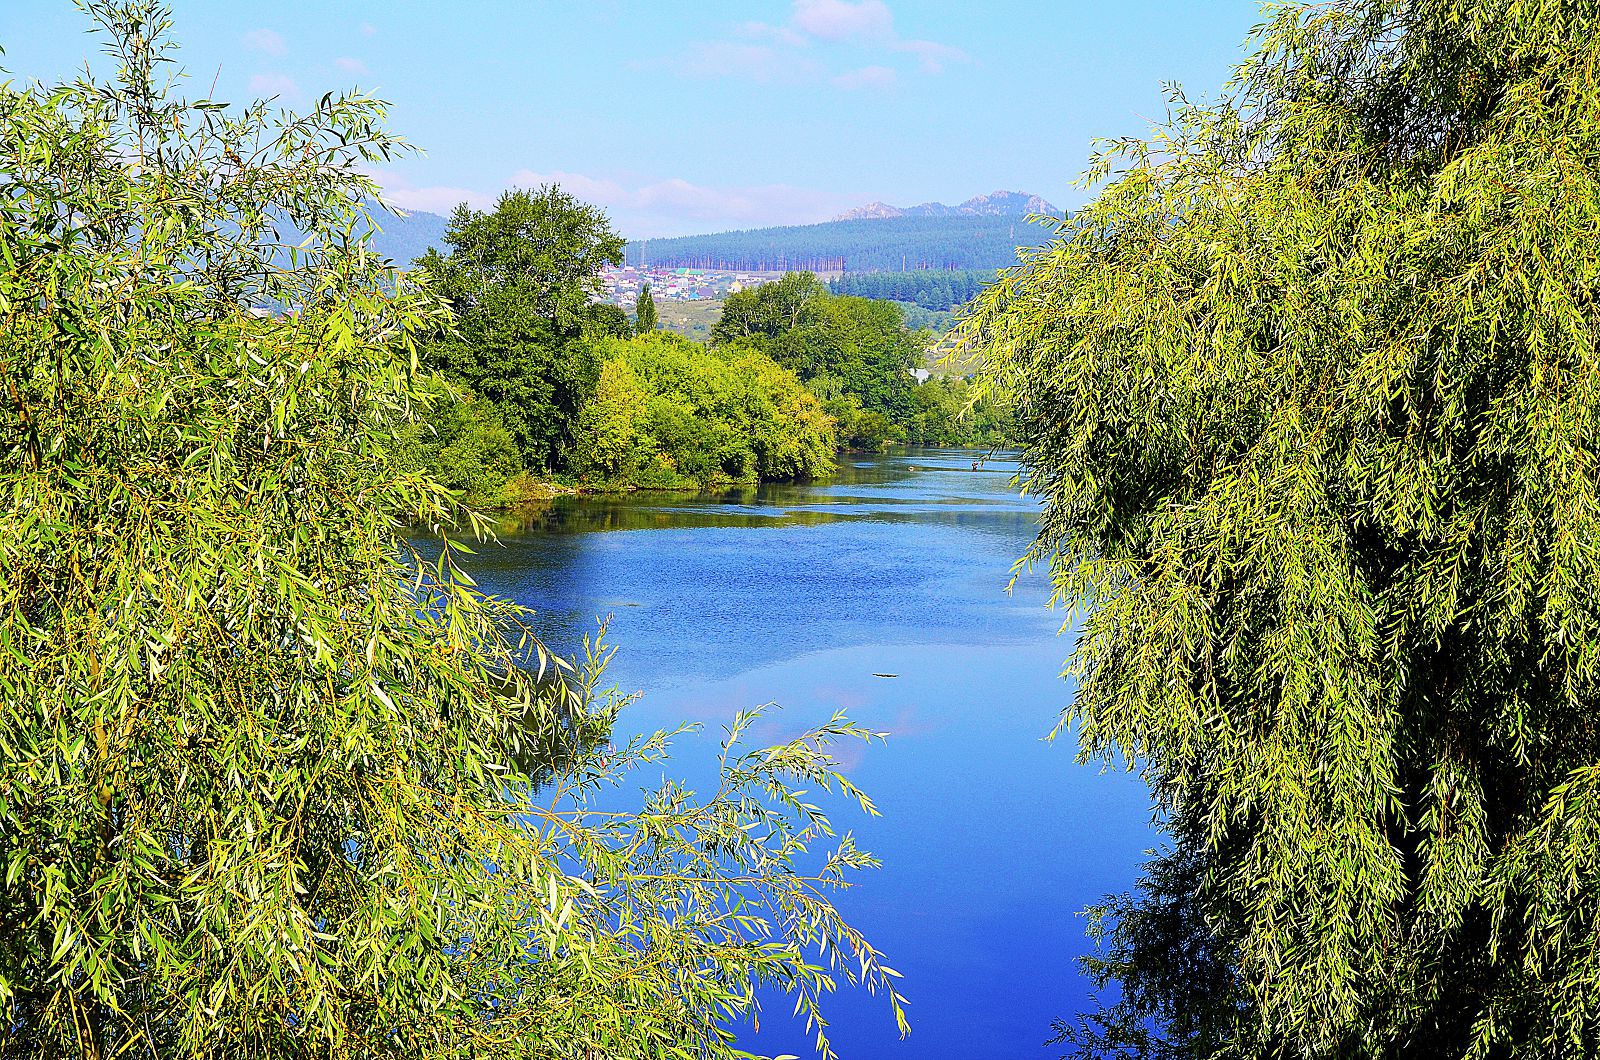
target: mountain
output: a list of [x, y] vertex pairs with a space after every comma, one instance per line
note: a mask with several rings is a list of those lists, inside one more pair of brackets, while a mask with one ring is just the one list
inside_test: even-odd
[[404, 218], [388, 213], [372, 202], [369, 206], [375, 225], [382, 230], [374, 232], [369, 244], [380, 254], [389, 258], [400, 268], [408, 268], [412, 261], [420, 257], [431, 247], [447, 250], [441, 241], [449, 223], [445, 217], [424, 211], [408, 211]]
[[[821, 272], [897, 272], [909, 269], [991, 270], [1016, 264], [1016, 248], [1044, 243], [1054, 234], [1048, 227], [1026, 224], [1025, 214], [1056, 215], [1056, 208], [1040, 197], [1021, 192], [999, 191], [952, 206], [931, 202], [903, 209], [880, 203], [866, 205], [832, 222], [632, 242], [626, 250], [629, 264], [780, 272], [798, 268]], [[424, 211], [409, 211], [403, 219], [372, 205], [372, 216], [381, 230], [370, 239], [373, 249], [405, 269], [431, 246], [444, 250], [442, 239], [449, 222], [445, 217]]]
[[[366, 242], [377, 255], [388, 259], [401, 270], [407, 269], [432, 246], [444, 251], [443, 237], [448, 226], [447, 218], [424, 211], [408, 211], [404, 218], [391, 214], [375, 201], [368, 200], [364, 204], [375, 228]], [[286, 219], [279, 217], [276, 240], [280, 247], [272, 253], [272, 259], [278, 267], [288, 268], [292, 257], [288, 249], [302, 242], [308, 235]]]
[[[447, 250], [442, 241], [449, 223], [445, 217], [424, 211], [407, 211], [403, 218], [389, 212], [376, 202], [368, 200], [365, 204], [375, 229], [367, 242], [374, 252], [389, 259], [400, 269], [407, 269], [431, 247]], [[287, 245], [298, 243], [306, 235], [290, 224], [284, 223], [280, 226], [279, 239]]]
[[1055, 234], [1048, 226], [1031, 225], [1017, 213], [980, 212], [976, 206], [964, 213], [933, 214], [923, 214], [875, 215], [815, 224], [637, 241], [627, 245], [628, 264], [673, 268], [696, 268], [764, 272], [803, 270], [825, 273], [858, 272], [898, 272], [908, 270], [992, 270], [1017, 264], [1017, 247], [1039, 245]]
[[987, 195], [974, 197], [954, 207], [934, 202], [903, 208], [892, 206], [882, 202], [875, 202], [848, 211], [834, 218], [834, 221], [878, 220], [911, 217], [991, 216], [1025, 216], [1029, 214], [1056, 215], [1057, 208], [1039, 196], [1023, 192], [998, 190]]
[[957, 213], [990, 216], [1009, 216], [1035, 214], [1054, 215], [1058, 213], [1058, 208], [1041, 197], [1029, 193], [998, 190], [987, 195], [975, 197], [964, 202], [955, 208]]
[[876, 219], [886, 219], [907, 216], [907, 211], [884, 203], [879, 201], [875, 201], [864, 206], [858, 207], [836, 217], [832, 220], [841, 221]]

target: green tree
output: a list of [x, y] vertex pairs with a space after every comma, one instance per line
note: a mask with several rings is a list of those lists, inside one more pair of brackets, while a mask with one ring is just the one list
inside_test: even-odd
[[455, 210], [444, 238], [449, 254], [432, 249], [416, 263], [421, 274], [454, 311], [453, 326], [441, 327], [423, 349], [424, 362], [494, 405], [529, 467], [549, 471], [563, 467], [572, 438], [572, 423], [594, 387], [598, 366], [586, 339], [615, 332], [616, 320], [594, 307], [602, 267], [620, 263], [624, 241], [611, 230], [604, 213], [549, 185], [535, 192], [516, 190], [504, 193], [491, 212], [474, 211], [463, 204]]
[[575, 419], [594, 389], [599, 365], [580, 322], [576, 331], [564, 331], [536, 310], [536, 304], [523, 287], [512, 286], [487, 292], [450, 324], [439, 327], [422, 345], [423, 363], [490, 403], [517, 443], [525, 466], [546, 471], [563, 468], [572, 440]]
[[601, 268], [621, 264], [626, 240], [615, 233], [602, 209], [580, 202], [551, 183], [533, 191], [519, 189], [503, 192], [492, 211], [476, 211], [462, 203], [453, 212], [443, 241], [451, 250], [445, 255], [432, 250], [421, 260], [439, 292], [449, 299], [460, 314], [491, 292], [516, 287], [526, 295], [534, 312], [562, 328], [570, 327], [599, 293]]
[[871, 409], [865, 409], [854, 422], [850, 441], [853, 446], [867, 450], [882, 450], [897, 442], [904, 442], [906, 438], [904, 430], [882, 413]]
[[603, 302], [591, 302], [584, 312], [581, 326], [582, 334], [589, 338], [624, 338], [633, 334], [633, 328], [626, 313], [621, 307]]
[[508, 507], [523, 499], [517, 487], [535, 485], [527, 481], [521, 452], [515, 438], [505, 426], [497, 408], [460, 387], [449, 384], [440, 376], [424, 382], [431, 412], [427, 423], [413, 423], [401, 429], [393, 457], [397, 468], [410, 472], [424, 472], [459, 496], [467, 505], [495, 509]]
[[657, 325], [657, 314], [654, 299], [648, 283], [642, 286], [636, 305], [636, 321], [635, 332], [640, 335], [646, 335], [655, 330]]
[[941, 270], [896, 272], [865, 272], [845, 273], [829, 283], [831, 293], [896, 301], [938, 311], [948, 311], [969, 300], [996, 277], [995, 270]]
[[617, 481], [637, 482], [648, 460], [655, 456], [655, 443], [647, 434], [647, 405], [652, 395], [625, 358], [609, 358], [603, 362], [594, 396], [581, 415], [573, 464], [579, 474]]
[[1200, 106], [1175, 93], [1170, 120], [1149, 140], [1113, 144], [1094, 167], [1106, 186], [1047, 246], [988, 290], [962, 333], [968, 349], [988, 355], [990, 380], [1014, 395], [1029, 488], [1048, 502], [1033, 560], [1050, 563], [1059, 595], [1085, 616], [1071, 668], [1079, 687], [1067, 717], [1086, 757], [1125, 757], [1144, 771], [1173, 844], [1142, 892], [1108, 910], [1100, 970], [1125, 989], [1106, 1034], [1086, 1025], [1086, 1055], [1561, 1057], [1600, 1053], [1600, 482], [1600, 354], [1596, 354], [1595, 232], [1600, 226], [1600, 10], [1525, 0], [1339, 0], [1276, 7], [1220, 103]]
[[760, 352], [741, 347], [719, 352], [669, 333], [652, 333], [602, 346], [603, 363], [595, 398], [580, 415], [573, 467], [590, 485], [683, 488], [717, 483], [811, 478], [832, 471], [838, 435], [822, 403], [789, 372]]
[[[402, 434], [429, 410], [434, 384], [415, 367], [416, 342], [444, 311], [428, 293], [382, 267], [367, 245], [370, 172], [404, 146], [382, 130], [383, 104], [364, 95], [327, 95], [304, 117], [174, 98], [167, 11], [143, 0], [85, 4], [108, 37], [118, 77], [0, 92], [0, 663], [0, 1054], [9, 1057], [734, 1057], [727, 1023], [754, 1011], [758, 983], [789, 990], [808, 1014], [838, 978], [890, 987], [890, 972], [825, 897], [851, 870], [870, 863], [797, 788], [859, 792], [829, 764], [827, 745], [863, 733], [837, 719], [766, 752], [740, 749], [750, 716], [736, 720], [720, 783], [705, 797], [668, 784], [635, 813], [617, 812], [618, 771], [661, 758], [664, 735], [622, 749], [603, 745], [613, 705], [592, 693], [605, 650], [578, 665], [557, 661], [526, 631], [526, 613], [477, 593], [448, 541], [434, 560], [414, 555], [408, 529], [477, 523], [440, 484], [395, 466]], [[285, 220], [297, 229], [293, 255], [275, 233]]]
[[759, 346], [765, 341], [813, 325], [817, 318], [817, 307], [827, 296], [827, 288], [810, 272], [789, 273], [779, 280], [734, 292], [725, 299], [722, 314], [712, 331], [712, 344], [726, 344], [740, 341]]
[[906, 440], [914, 445], [984, 447], [1008, 444], [1010, 432], [1009, 411], [996, 395], [984, 392], [963, 378], [931, 378], [914, 389], [912, 394], [915, 411], [906, 424]]
[[828, 296], [818, 304], [815, 323], [808, 327], [789, 331], [769, 344], [768, 351], [776, 361], [806, 378], [825, 373], [837, 376], [847, 391], [857, 396], [866, 410], [881, 415], [896, 425], [903, 425], [913, 412], [914, 368], [921, 364], [924, 336], [906, 329], [903, 311], [892, 302], [845, 296]]
[[906, 329], [903, 311], [892, 302], [829, 294], [826, 287], [810, 273], [793, 273], [779, 280], [729, 295], [712, 335], [713, 345], [743, 345], [761, 350], [806, 382], [823, 375], [837, 378], [845, 391], [857, 397], [863, 407], [893, 423], [903, 423], [912, 413], [911, 393], [914, 383], [909, 371], [920, 363], [925, 336]]
[[864, 411], [858, 398], [854, 395], [846, 392], [837, 376], [825, 374], [815, 375], [804, 384], [821, 403], [826, 414], [835, 421], [840, 444], [852, 448], [868, 447], [856, 429]]

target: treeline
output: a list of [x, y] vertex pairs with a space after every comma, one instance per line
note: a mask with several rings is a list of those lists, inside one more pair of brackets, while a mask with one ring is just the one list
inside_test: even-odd
[[814, 477], [831, 472], [839, 448], [877, 449], [891, 444], [988, 445], [1003, 442], [1009, 419], [992, 401], [975, 401], [968, 382], [935, 380], [919, 386], [915, 375], [932, 336], [908, 327], [904, 309], [895, 302], [835, 294], [808, 272], [730, 295], [706, 344], [655, 331], [654, 302], [641, 297], [638, 319], [631, 323], [620, 308], [595, 301], [600, 269], [621, 259], [622, 244], [602, 212], [553, 187], [505, 193], [491, 212], [457, 208], [438, 248], [418, 259], [413, 273], [453, 310], [420, 345], [420, 362], [434, 374], [426, 389], [434, 409], [427, 423], [408, 426], [397, 454], [403, 466], [423, 470], [479, 506], [504, 507], [548, 493], [552, 481], [586, 489], [687, 488]]
[[[847, 266], [846, 258], [803, 254], [796, 257], [741, 254], [735, 260], [717, 253], [700, 256], [675, 254], [662, 261], [649, 254], [642, 255], [644, 265], [673, 268], [778, 273], [805, 271], [817, 273], [834, 273], [843, 271]], [[641, 264], [630, 257], [630, 263]]]
[[980, 397], [966, 380], [930, 380], [919, 385], [912, 371], [921, 367], [930, 334], [907, 328], [904, 311], [898, 303], [834, 294], [812, 274], [802, 273], [730, 295], [712, 335], [713, 345], [756, 348], [795, 373], [816, 396], [836, 424], [841, 444], [856, 449], [880, 449], [893, 443], [985, 446], [1003, 444], [1010, 432], [1009, 411], [1001, 401]]
[[788, 371], [757, 350], [741, 347], [714, 349], [669, 333], [608, 340], [601, 348], [602, 366], [594, 397], [579, 416], [577, 442], [569, 465], [573, 473], [589, 484], [620, 484], [649, 488], [682, 488], [718, 482], [808, 479], [833, 470], [838, 433], [819, 401]]
[[553, 187], [505, 193], [491, 212], [458, 207], [438, 248], [418, 259], [413, 275], [448, 302], [453, 313], [420, 343], [420, 361], [433, 372], [431, 418], [408, 428], [398, 457], [482, 506], [504, 507], [548, 492], [551, 479], [592, 488], [678, 488], [820, 475], [832, 470], [836, 432], [820, 403], [792, 374], [755, 350], [721, 351], [657, 333], [647, 311], [635, 326], [620, 308], [597, 302], [599, 271], [620, 260], [622, 244], [602, 212]]
[[835, 293], [914, 304], [926, 310], [948, 311], [969, 301], [996, 278], [996, 269], [929, 269], [901, 272], [864, 272], [847, 273], [830, 281], [829, 288]]
[[1047, 241], [1053, 233], [1048, 227], [1028, 223], [1023, 216], [991, 215], [947, 217], [914, 217], [841, 221], [650, 240], [628, 244], [625, 257], [629, 264], [671, 267], [699, 267], [759, 271], [776, 271], [814, 265], [823, 259], [835, 266], [818, 271], [885, 272], [932, 269], [991, 270], [1017, 264], [1017, 247], [1030, 247]]
[[937, 310], [927, 309], [912, 302], [896, 302], [903, 312], [908, 327], [914, 330], [924, 330], [936, 336], [945, 334], [953, 328], [956, 317], [954, 312], [946, 310]]

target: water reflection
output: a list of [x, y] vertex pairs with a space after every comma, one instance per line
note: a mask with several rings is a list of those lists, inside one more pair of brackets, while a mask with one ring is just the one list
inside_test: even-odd
[[504, 517], [497, 527], [502, 535], [712, 527], [814, 526], [849, 519], [897, 522], [913, 521], [930, 514], [960, 520], [964, 508], [974, 527], [986, 527], [994, 515], [1005, 511], [1017, 516], [1010, 529], [1027, 529], [1037, 508], [1012, 495], [1008, 486], [1017, 469], [1014, 459], [959, 450], [912, 450], [869, 460], [854, 459], [841, 464], [837, 474], [824, 483], [774, 483], [693, 494], [652, 492], [599, 496], [561, 496]]
[[[844, 993], [834, 1004], [836, 1043], [845, 1057], [1044, 1058], [1050, 1020], [1084, 1005], [1086, 987], [1071, 962], [1086, 946], [1077, 912], [1106, 891], [1126, 887], [1148, 838], [1144, 790], [1131, 780], [1072, 765], [1071, 747], [1041, 743], [1072, 691], [1058, 676], [1067, 651], [1041, 579], [1024, 577], [1008, 595], [1012, 564], [1032, 540], [1038, 508], [1010, 485], [1015, 463], [965, 451], [920, 450], [846, 460], [831, 481], [704, 493], [559, 498], [501, 524], [502, 543], [482, 549], [470, 566], [482, 586], [538, 609], [537, 626], [554, 648], [570, 647], [606, 615], [619, 652], [611, 675], [623, 689], [647, 692], [623, 728], [641, 731], [690, 719], [706, 722], [711, 734], [737, 709], [775, 700], [785, 708], [768, 723], [774, 739], [844, 706], [858, 722], [892, 735], [847, 764], [884, 810], [883, 819], [841, 819], [887, 864], [841, 902], [907, 976], [914, 1034], [901, 1043], [877, 1001]], [[809, 1038], [772, 1010], [749, 1047], [761, 1053], [810, 1055]], [[691, 756], [675, 770], [692, 782], [705, 779]]]

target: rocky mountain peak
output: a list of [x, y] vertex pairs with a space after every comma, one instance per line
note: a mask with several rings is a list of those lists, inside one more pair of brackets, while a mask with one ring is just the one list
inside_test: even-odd
[[1039, 214], [1057, 214], [1057, 208], [1041, 197], [1027, 192], [998, 190], [991, 193], [974, 197], [952, 207], [941, 203], [931, 202], [905, 208], [897, 207], [878, 201], [847, 211], [832, 219], [838, 221], [885, 219], [904, 217], [996, 216]]

